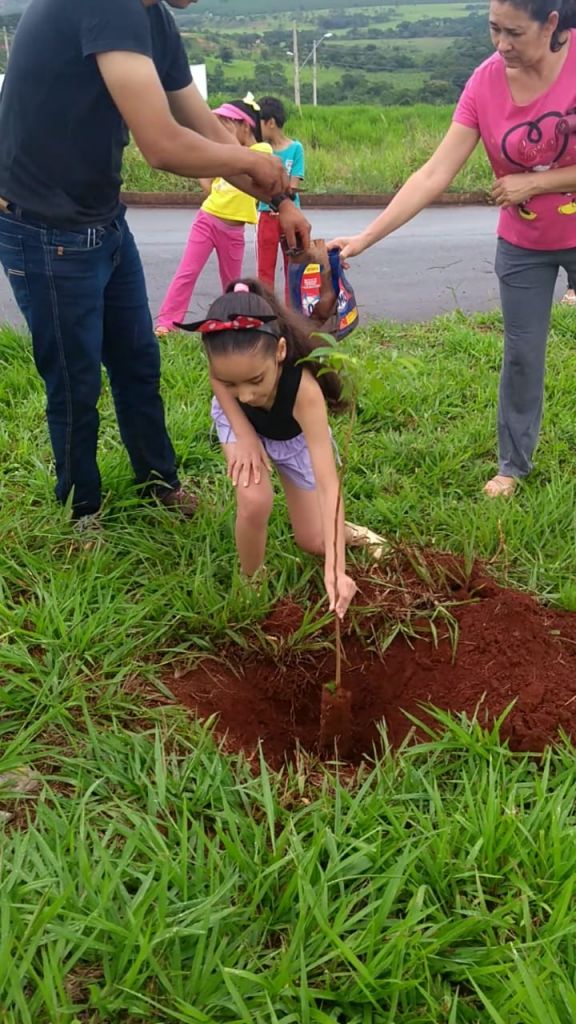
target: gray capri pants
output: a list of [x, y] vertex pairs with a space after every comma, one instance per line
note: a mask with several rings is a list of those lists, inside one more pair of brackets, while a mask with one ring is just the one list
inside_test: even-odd
[[576, 276], [576, 248], [553, 250], [524, 249], [498, 238], [495, 267], [499, 281], [504, 325], [504, 351], [500, 382], [498, 413], [499, 473], [506, 476], [523, 477], [532, 470], [532, 457], [538, 438], [542, 416], [546, 347], [554, 290], [559, 268], [563, 267], [571, 277]]

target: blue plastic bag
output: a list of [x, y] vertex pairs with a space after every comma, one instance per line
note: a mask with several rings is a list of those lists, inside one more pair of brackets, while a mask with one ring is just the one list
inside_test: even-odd
[[343, 339], [357, 327], [359, 322], [359, 312], [354, 292], [341, 264], [339, 249], [327, 251], [324, 242], [313, 242], [307, 253], [291, 258], [288, 269], [288, 283], [291, 307], [316, 322], [321, 330], [331, 334], [338, 340]]

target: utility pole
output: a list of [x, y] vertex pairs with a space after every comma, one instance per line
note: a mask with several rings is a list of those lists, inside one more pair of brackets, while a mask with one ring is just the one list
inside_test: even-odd
[[318, 102], [318, 78], [317, 55], [318, 46], [326, 39], [331, 38], [333, 34], [332, 32], [326, 32], [323, 36], [316, 40], [314, 40], [311, 52], [303, 63], [302, 68], [311, 57], [312, 59], [312, 101], [314, 106], [317, 106]]
[[301, 108], [300, 75], [298, 40], [298, 32], [297, 23], [293, 22], [293, 51], [294, 73], [294, 100], [295, 104], [300, 111]]

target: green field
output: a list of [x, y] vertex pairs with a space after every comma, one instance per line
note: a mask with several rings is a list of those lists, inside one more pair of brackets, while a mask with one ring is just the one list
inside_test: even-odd
[[[273, 93], [287, 100], [292, 94], [293, 66], [287, 52], [293, 49], [293, 24], [298, 26], [300, 63], [304, 65], [302, 80], [304, 102], [311, 102], [310, 57], [315, 38], [323, 41], [318, 50], [319, 82], [323, 87], [319, 102], [327, 104], [352, 103], [361, 104], [434, 102], [439, 104], [455, 102], [466, 79], [491, 50], [484, 9], [482, 5], [460, 3], [413, 3], [374, 7], [278, 13], [274, 11], [255, 20], [230, 13], [217, 17], [200, 14], [195, 24], [191, 14], [185, 17], [190, 55], [195, 60], [208, 59], [209, 90], [219, 93], [229, 88], [239, 90], [244, 86], [257, 93]], [[386, 98], [382, 101], [380, 84]]]
[[[454, 37], [429, 37], [417, 38], [406, 40], [398, 39], [390, 40], [377, 38], [373, 40], [373, 45], [379, 50], [391, 52], [396, 48], [413, 53], [415, 52], [427, 54], [440, 52], [454, 42]], [[350, 45], [340, 38], [337, 38], [331, 42], [331, 47]]]
[[[363, 2], [356, 3], [355, 0], [333, 0], [329, 7], [320, 7], [312, 0], [299, 0], [296, 5], [293, 0], [203, 0], [201, 13], [208, 12], [218, 17], [241, 17], [252, 23], [254, 15], [269, 14], [275, 18], [281, 18], [288, 13], [303, 19], [328, 10], [342, 11], [351, 9], [356, 12], [371, 13], [386, 6], [390, 6], [402, 8], [416, 6], [411, 3], [406, 4], [398, 3], [391, 5], [384, 5], [378, 0], [368, 5]], [[189, 24], [197, 12], [185, 12], [181, 17], [182, 23]], [[432, 5], [439, 9], [450, 9], [453, 5], [449, 2]], [[463, 6], [460, 2], [456, 0], [456, 5]]]
[[[470, 4], [459, 2], [449, 3], [400, 4], [384, 5], [375, 8], [355, 8], [355, 13], [365, 13], [373, 17], [378, 10], [386, 12], [387, 18], [382, 20], [381, 25], [387, 27], [395, 27], [400, 21], [414, 21], [426, 18], [458, 18], [467, 15], [470, 10]], [[291, 28], [295, 20], [304, 30], [315, 23], [319, 18], [330, 13], [331, 9], [318, 9], [308, 14], [290, 12], [275, 14], [265, 14], [250, 20], [248, 24], [244, 18], [232, 18], [228, 15], [222, 15], [216, 20], [219, 32], [224, 34], [251, 31], [262, 32], [272, 28]], [[186, 28], [194, 30], [195, 23], [191, 16], [186, 23]], [[336, 36], [347, 30], [337, 28], [333, 30]], [[202, 19], [199, 24], [205, 27], [206, 19]], [[204, 13], [199, 8], [198, 15]], [[483, 10], [480, 3], [478, 9]]]
[[[202, 501], [193, 525], [140, 505], [131, 486], [129, 466], [117, 434], [108, 386], [102, 401], [101, 462], [106, 498], [101, 535], [78, 537], [53, 502], [43, 398], [27, 340], [8, 329], [0, 331], [2, 476], [0, 586], [2, 701], [0, 762], [2, 875], [0, 1004], [2, 1024], [478, 1024], [570, 1024], [576, 1017], [574, 919], [576, 758], [569, 748], [540, 759], [509, 754], [495, 735], [455, 720], [443, 737], [367, 766], [356, 778], [332, 773], [307, 757], [279, 775], [223, 753], [204, 729], [171, 704], [161, 681], [162, 665], [185, 664], [225, 640], [254, 647], [253, 626], [282, 594], [308, 602], [321, 584], [321, 568], [293, 546], [283, 509], [276, 508], [271, 527], [268, 585], [252, 591], [236, 575], [233, 542], [233, 500], [219, 453], [209, 439], [209, 385], [200, 347], [193, 336], [175, 339], [163, 349], [167, 417], [185, 475], [197, 481]], [[576, 373], [573, 310], [556, 310], [550, 344], [546, 412], [537, 470], [512, 503], [485, 503], [479, 492], [493, 465], [501, 323], [497, 315], [468, 319], [458, 313], [426, 326], [377, 325], [348, 340], [363, 368], [358, 418], [346, 478], [349, 515], [397, 539], [492, 558], [492, 571], [566, 607], [576, 607], [574, 569], [575, 445], [573, 383]]]
[[[333, 107], [303, 108], [302, 115], [293, 113], [287, 126], [288, 133], [302, 140], [306, 150], [307, 164], [306, 187], [312, 193], [331, 192], [374, 193], [394, 191], [431, 154], [450, 122], [452, 109], [421, 105], [413, 107]], [[144, 161], [135, 148], [131, 147], [127, 154], [124, 168], [126, 189], [137, 191], [186, 191], [198, 187], [192, 181], [153, 171]], [[480, 147], [455, 181], [453, 190], [471, 191], [489, 188], [491, 173], [483, 151]]]
[[[408, 90], [418, 88], [425, 83], [427, 76], [425, 72], [413, 71], [374, 72], [367, 68], [362, 71], [367, 77], [376, 81], [382, 86], [383, 91], [388, 85], [398, 89], [404, 88]], [[322, 85], [337, 82], [342, 74], [342, 69], [319, 68], [317, 78], [319, 103], [322, 98]], [[305, 68], [302, 73], [301, 78], [302, 85], [312, 82], [312, 72], [311, 68]]]
[[[397, 88], [413, 89], [422, 86], [427, 78], [427, 73], [416, 71], [374, 72], [367, 68], [363, 68], [363, 73], [385, 86], [392, 85]], [[244, 92], [244, 83], [249, 83], [254, 75], [255, 63], [249, 60], [234, 60], [223, 66], [224, 72], [224, 82], [241, 83], [241, 89], [236, 92]], [[321, 85], [338, 82], [347, 68], [319, 66], [317, 73], [317, 77], [319, 92], [319, 99], [321, 100]], [[312, 82], [313, 73], [311, 65], [307, 65], [302, 71], [300, 76], [302, 85]], [[213, 72], [216, 62], [212, 57], [206, 60], [208, 76]], [[281, 61], [287, 76], [292, 76], [293, 71], [292, 64], [285, 61]]]
[[[385, 24], [393, 27], [398, 23], [402, 21], [416, 21], [425, 18], [433, 19], [436, 18], [457, 18], [462, 17], [469, 13], [469, 5], [464, 3], [427, 3], [425, 4], [417, 4], [395, 5], [395, 10], [396, 14], [395, 18]], [[479, 5], [480, 10], [484, 9]]]

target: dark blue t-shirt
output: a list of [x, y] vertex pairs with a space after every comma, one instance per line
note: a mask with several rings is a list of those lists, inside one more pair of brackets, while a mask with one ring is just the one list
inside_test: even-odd
[[123, 150], [128, 141], [128, 131], [100, 75], [95, 54], [112, 51], [129, 51], [152, 57], [164, 89], [168, 92], [184, 89], [192, 80], [185, 49], [171, 13], [161, 1], [145, 7], [141, 0], [32, 0], [22, 17], [15, 37], [0, 102], [0, 196], [46, 223], [62, 227], [107, 224], [118, 214]]

